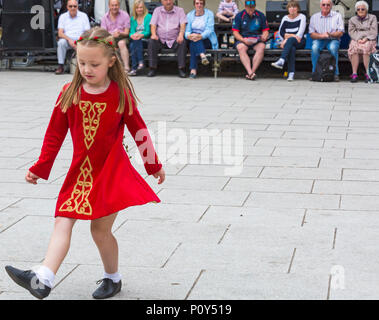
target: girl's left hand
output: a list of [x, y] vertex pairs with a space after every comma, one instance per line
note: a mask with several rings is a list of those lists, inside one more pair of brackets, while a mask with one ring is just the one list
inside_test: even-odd
[[153, 174], [154, 178], [159, 178], [158, 184], [162, 184], [165, 180], [165, 172], [163, 168], [163, 166], [157, 173]]

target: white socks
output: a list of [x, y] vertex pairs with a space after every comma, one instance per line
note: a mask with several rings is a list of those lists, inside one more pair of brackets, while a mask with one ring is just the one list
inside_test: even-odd
[[35, 272], [36, 274], [38, 279], [45, 285], [51, 288], [52, 288], [54, 284], [55, 275], [48, 267], [41, 265]]
[[121, 280], [121, 276], [118, 272], [111, 274], [107, 274], [109, 273], [104, 272], [104, 278], [106, 278], [110, 279], [115, 283], [119, 282]]

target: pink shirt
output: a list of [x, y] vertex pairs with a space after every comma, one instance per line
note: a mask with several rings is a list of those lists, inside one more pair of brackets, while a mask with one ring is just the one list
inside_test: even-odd
[[101, 21], [101, 27], [105, 29], [110, 33], [112, 33], [116, 31], [123, 32], [126, 28], [130, 29], [130, 17], [129, 15], [126, 11], [121, 10], [120, 9], [115, 21], [112, 21], [110, 15], [109, 11], [105, 14]]
[[179, 34], [180, 30], [180, 25], [187, 23], [187, 17], [184, 11], [184, 9], [176, 6], [175, 5], [171, 11], [166, 11], [162, 5], [154, 10], [150, 24], [157, 26], [157, 35], [162, 43], [166, 43], [169, 48], [171, 48], [176, 40]]

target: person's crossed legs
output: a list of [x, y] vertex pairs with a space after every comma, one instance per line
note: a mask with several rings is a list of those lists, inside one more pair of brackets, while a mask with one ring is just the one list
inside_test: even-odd
[[[247, 76], [246, 77], [251, 80], [255, 78], [255, 73], [261, 63], [263, 59], [264, 55], [265, 44], [261, 42], [249, 47], [246, 44], [239, 42], [236, 47], [239, 53], [240, 59], [247, 72]], [[252, 66], [251, 63], [250, 58], [248, 54], [248, 48], [252, 48], [256, 51], [252, 60]]]

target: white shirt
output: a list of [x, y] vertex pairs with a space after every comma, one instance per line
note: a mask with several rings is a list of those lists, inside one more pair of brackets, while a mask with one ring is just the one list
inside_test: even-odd
[[313, 15], [312, 16], [310, 20], [309, 29], [309, 33], [313, 33], [314, 32], [319, 33], [323, 33], [327, 32], [332, 33], [338, 31], [344, 32], [344, 23], [341, 14], [335, 11], [331, 11], [328, 16], [324, 16], [319, 12]]
[[64, 13], [59, 17], [58, 24], [58, 29], [63, 29], [64, 34], [73, 40], [77, 40], [81, 35], [83, 32], [90, 29], [90, 25], [88, 17], [85, 13], [78, 10], [77, 15], [73, 18], [71, 17], [69, 12], [68, 11]]

